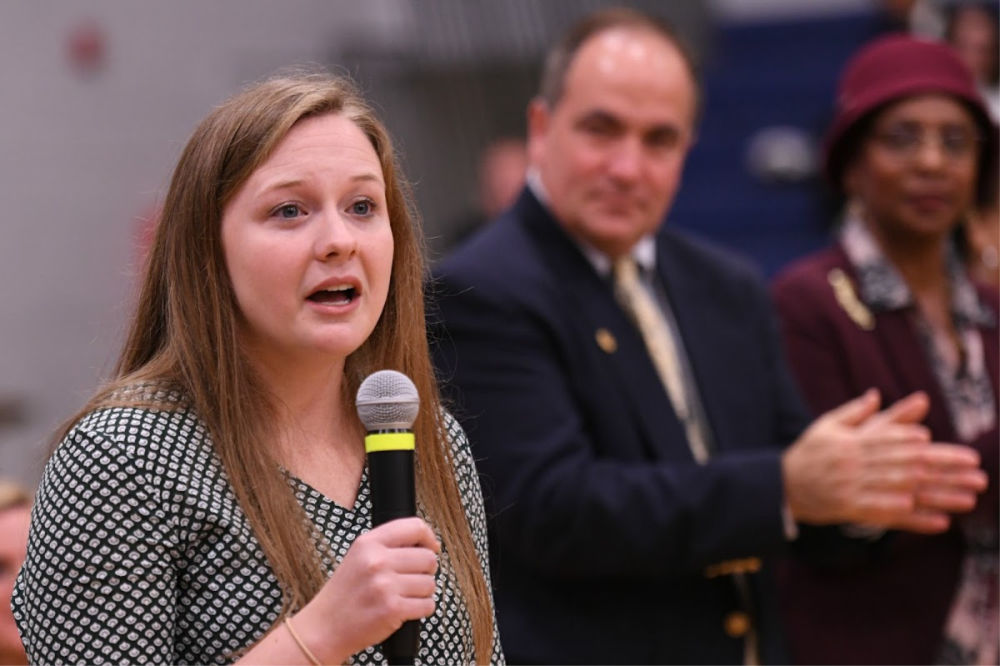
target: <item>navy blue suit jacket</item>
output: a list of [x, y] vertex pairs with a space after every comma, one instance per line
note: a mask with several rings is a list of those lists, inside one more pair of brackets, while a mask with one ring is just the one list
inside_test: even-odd
[[657, 267], [675, 313], [715, 443], [714, 458], [704, 467], [693, 462], [684, 434], [638, 332], [616, 302], [610, 283], [601, 277], [542, 205], [525, 189], [515, 206], [444, 261], [434, 275], [430, 315], [435, 358], [446, 392], [473, 444], [491, 517], [491, 549], [494, 591], [502, 644], [510, 663], [743, 663], [743, 639], [732, 637], [732, 612], [749, 611], [760, 634], [764, 661], [785, 661], [767, 567], [750, 577], [750, 600], [742, 600], [730, 575], [718, 575], [717, 563], [774, 553], [785, 545], [779, 451], [799, 434], [808, 418], [783, 361], [766, 290], [754, 271], [724, 254], [665, 229], [657, 240]]

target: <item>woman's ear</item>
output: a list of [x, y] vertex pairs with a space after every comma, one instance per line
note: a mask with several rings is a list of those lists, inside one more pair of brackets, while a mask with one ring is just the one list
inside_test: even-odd
[[856, 198], [859, 191], [860, 180], [862, 177], [860, 174], [861, 168], [859, 164], [859, 158], [857, 155], [844, 167], [841, 178], [841, 184], [845, 194], [848, 199]]

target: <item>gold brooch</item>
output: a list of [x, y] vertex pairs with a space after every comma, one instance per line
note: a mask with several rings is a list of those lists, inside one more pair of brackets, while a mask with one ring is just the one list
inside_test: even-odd
[[863, 330], [872, 331], [875, 327], [874, 316], [858, 297], [850, 280], [841, 269], [835, 268], [828, 273], [828, 280], [832, 287], [836, 298], [839, 304], [849, 317]]
[[606, 354], [614, 354], [618, 348], [616, 339], [612, 333], [607, 329], [602, 327], [596, 330], [595, 337], [597, 344]]

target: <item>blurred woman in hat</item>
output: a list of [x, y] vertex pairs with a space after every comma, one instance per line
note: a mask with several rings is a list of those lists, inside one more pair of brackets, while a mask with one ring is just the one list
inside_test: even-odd
[[[952, 524], [933, 534], [878, 531], [859, 524], [802, 533], [783, 571], [783, 600], [792, 655], [798, 663], [998, 663], [997, 558], [998, 377], [997, 292], [972, 280], [951, 243], [952, 232], [978, 200], [986, 199], [995, 183], [997, 132], [969, 71], [947, 45], [892, 34], [866, 45], [849, 61], [840, 81], [834, 119], [827, 136], [824, 166], [832, 184], [845, 199], [844, 214], [835, 245], [792, 264], [775, 278], [773, 289], [789, 357], [807, 401], [819, 413], [870, 387], [878, 388], [887, 404], [917, 389], [927, 392], [933, 405], [925, 422], [935, 441], [972, 444], [979, 450], [991, 486], [974, 507], [955, 502]], [[912, 499], [918, 506], [926, 497], [915, 486]]]

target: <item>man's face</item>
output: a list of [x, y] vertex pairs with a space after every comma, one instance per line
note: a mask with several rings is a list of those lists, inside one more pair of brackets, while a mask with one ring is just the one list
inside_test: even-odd
[[647, 29], [613, 28], [591, 37], [579, 48], [567, 72], [563, 94], [553, 108], [536, 99], [529, 110], [530, 156], [540, 175], [555, 216], [569, 232], [613, 258], [626, 253], [643, 236], [659, 228], [679, 186], [685, 157], [692, 143], [696, 88], [679, 50], [661, 36]]

